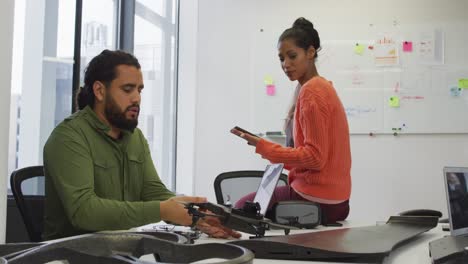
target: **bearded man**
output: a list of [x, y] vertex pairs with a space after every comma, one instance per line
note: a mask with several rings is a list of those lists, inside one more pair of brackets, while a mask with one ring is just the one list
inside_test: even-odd
[[[90, 61], [85, 71], [84, 85], [77, 94], [77, 103], [79, 110], [59, 124], [51, 134], [44, 148], [44, 165], [46, 192], [44, 228], [43, 238], [47, 240], [106, 230], [121, 230], [157, 222], [162, 220], [181, 225], [190, 225], [192, 220], [182, 202], [206, 202], [206, 198], [200, 197], [175, 196], [161, 181], [154, 166], [147, 141], [137, 127], [142, 93], [144, 86], [140, 64], [134, 56], [126, 52], [105, 50]], [[197, 226], [203, 231], [215, 237], [239, 237], [241, 234], [221, 226], [217, 221], [200, 221]]]

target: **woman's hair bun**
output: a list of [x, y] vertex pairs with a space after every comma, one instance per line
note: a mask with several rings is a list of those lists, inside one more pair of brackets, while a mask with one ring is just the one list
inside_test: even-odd
[[313, 23], [303, 17], [299, 17], [301, 18], [296, 19], [294, 23], [293, 24], [293, 28], [301, 28], [305, 30], [313, 30], [314, 28]]

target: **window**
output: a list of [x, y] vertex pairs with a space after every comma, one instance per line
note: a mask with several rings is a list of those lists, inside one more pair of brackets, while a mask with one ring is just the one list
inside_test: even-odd
[[[116, 26], [117, 12], [116, 14], [117, 6], [116, 1], [112, 0], [101, 0], [97, 1], [93, 0], [83, 0], [82, 19], [81, 50], [81, 59], [80, 66], [82, 70], [80, 75], [82, 81], [84, 74], [84, 70], [91, 59], [106, 49], [114, 50], [116, 47]], [[102, 11], [106, 9], [106, 13]]]
[[[69, 28], [74, 28], [75, 18], [75, 5], [67, 1], [48, 1], [16, 0], [15, 5], [14, 42], [12, 76], [10, 132], [9, 169], [9, 175], [16, 168], [42, 164], [42, 150], [45, 142], [56, 124], [71, 113], [72, 89], [73, 50], [74, 32]], [[27, 187], [30, 193], [35, 193], [41, 185], [31, 180]]]
[[145, 89], [142, 96], [142, 102], [139, 126], [148, 140], [155, 165], [161, 178], [169, 189], [174, 189], [175, 159], [175, 97], [176, 93], [175, 76], [175, 40], [176, 32], [175, 17], [176, 4], [175, 0], [164, 1], [136, 0], [135, 12], [134, 53], [139, 60], [142, 68], [145, 85]]
[[[46, 141], [54, 127], [72, 113], [73, 87], [73, 73], [75, 41], [75, 18], [77, 3], [81, 4], [82, 10], [81, 20], [80, 59], [80, 79], [83, 80], [84, 70], [90, 60], [104, 49], [116, 49], [121, 42], [118, 38], [118, 27], [123, 15], [118, 11], [118, 7], [130, 3], [123, 0], [46, 0], [42, 1], [32, 0], [15, 0], [14, 42], [12, 76], [10, 123], [9, 173], [18, 168], [43, 164], [42, 153]], [[143, 95], [139, 127], [147, 137], [155, 164], [160, 176], [169, 189], [174, 189], [175, 169], [175, 104], [176, 84], [175, 80], [176, 30], [176, 0], [135, 0], [134, 28], [127, 32], [134, 40], [133, 52], [141, 63], [146, 87]], [[31, 187], [32, 195], [39, 185], [32, 183]]]

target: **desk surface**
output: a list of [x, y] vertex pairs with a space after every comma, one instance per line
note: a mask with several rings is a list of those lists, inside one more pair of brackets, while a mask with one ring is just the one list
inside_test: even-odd
[[[392, 251], [388, 257], [384, 259], [384, 264], [399, 264], [403, 263], [420, 264], [431, 264], [431, 260], [429, 254], [429, 242], [443, 237], [449, 235], [449, 232], [442, 231], [440, 223], [438, 226], [418, 236]], [[362, 223], [351, 221], [345, 221], [343, 227], [324, 227], [320, 226], [316, 229], [310, 230], [291, 230], [291, 234], [313, 232], [343, 228], [369, 226], [375, 225], [375, 223]], [[307, 261], [290, 261], [266, 259], [254, 259], [254, 263], [259, 264], [266, 263], [270, 264], [279, 263], [292, 263], [296, 264], [309, 263], [307, 264], [314, 263], [320, 264], [329, 263], [341, 264], [343, 262], [329, 262]], [[197, 244], [208, 243], [225, 243], [231, 240], [210, 238], [203, 234], [195, 243]], [[141, 231], [145, 229], [158, 230], [157, 228], [153, 228], [155, 224], [132, 229], [132, 231]], [[283, 235], [285, 231], [279, 230], [267, 231], [267, 235]], [[155, 261], [153, 255], [146, 255], [141, 257], [141, 260], [151, 261]], [[249, 239], [250, 234], [242, 234], [242, 239]], [[66, 263], [64, 262], [58, 261], [57, 263]], [[208, 263], [203, 261], [199, 263]]]
[[[431, 230], [418, 236], [392, 251], [388, 257], [384, 259], [384, 264], [408, 263], [415, 264], [430, 264], [431, 260], [429, 254], [429, 248], [428, 246], [429, 242], [450, 234], [447, 232], [443, 231], [440, 225]], [[195, 242], [197, 243], [223, 243], [227, 240], [210, 238], [204, 236]], [[291, 230], [291, 234], [337, 229], [335, 226], [334, 228], [328, 227], [326, 228], [321, 226], [313, 230]], [[259, 264], [266, 263], [270, 264], [277, 263], [285, 263], [285, 260], [258, 259], [254, 259], [254, 263]], [[370, 224], [350, 222], [345, 221], [343, 228], [350, 227], [369, 226], [373, 224]], [[340, 264], [343, 262], [330, 262], [308, 261], [288, 261], [295, 264], [309, 263], [321, 263], [319, 264], [330, 263]], [[280, 235], [285, 234], [280, 230], [275, 230], [271, 231], [268, 231], [267, 235]], [[248, 239], [251, 234], [243, 234], [242, 239]]]

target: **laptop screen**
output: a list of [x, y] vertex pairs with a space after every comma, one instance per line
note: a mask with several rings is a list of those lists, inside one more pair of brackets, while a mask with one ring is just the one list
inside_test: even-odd
[[264, 216], [266, 212], [275, 188], [276, 187], [282, 171], [283, 169], [283, 164], [269, 164], [266, 168], [262, 178], [262, 180], [255, 195], [254, 202], [258, 202], [260, 205], [260, 213]]
[[451, 230], [451, 234], [455, 236], [457, 235], [468, 234], [468, 168], [456, 167], [445, 167], [444, 170], [444, 176], [448, 206], [448, 210]]

